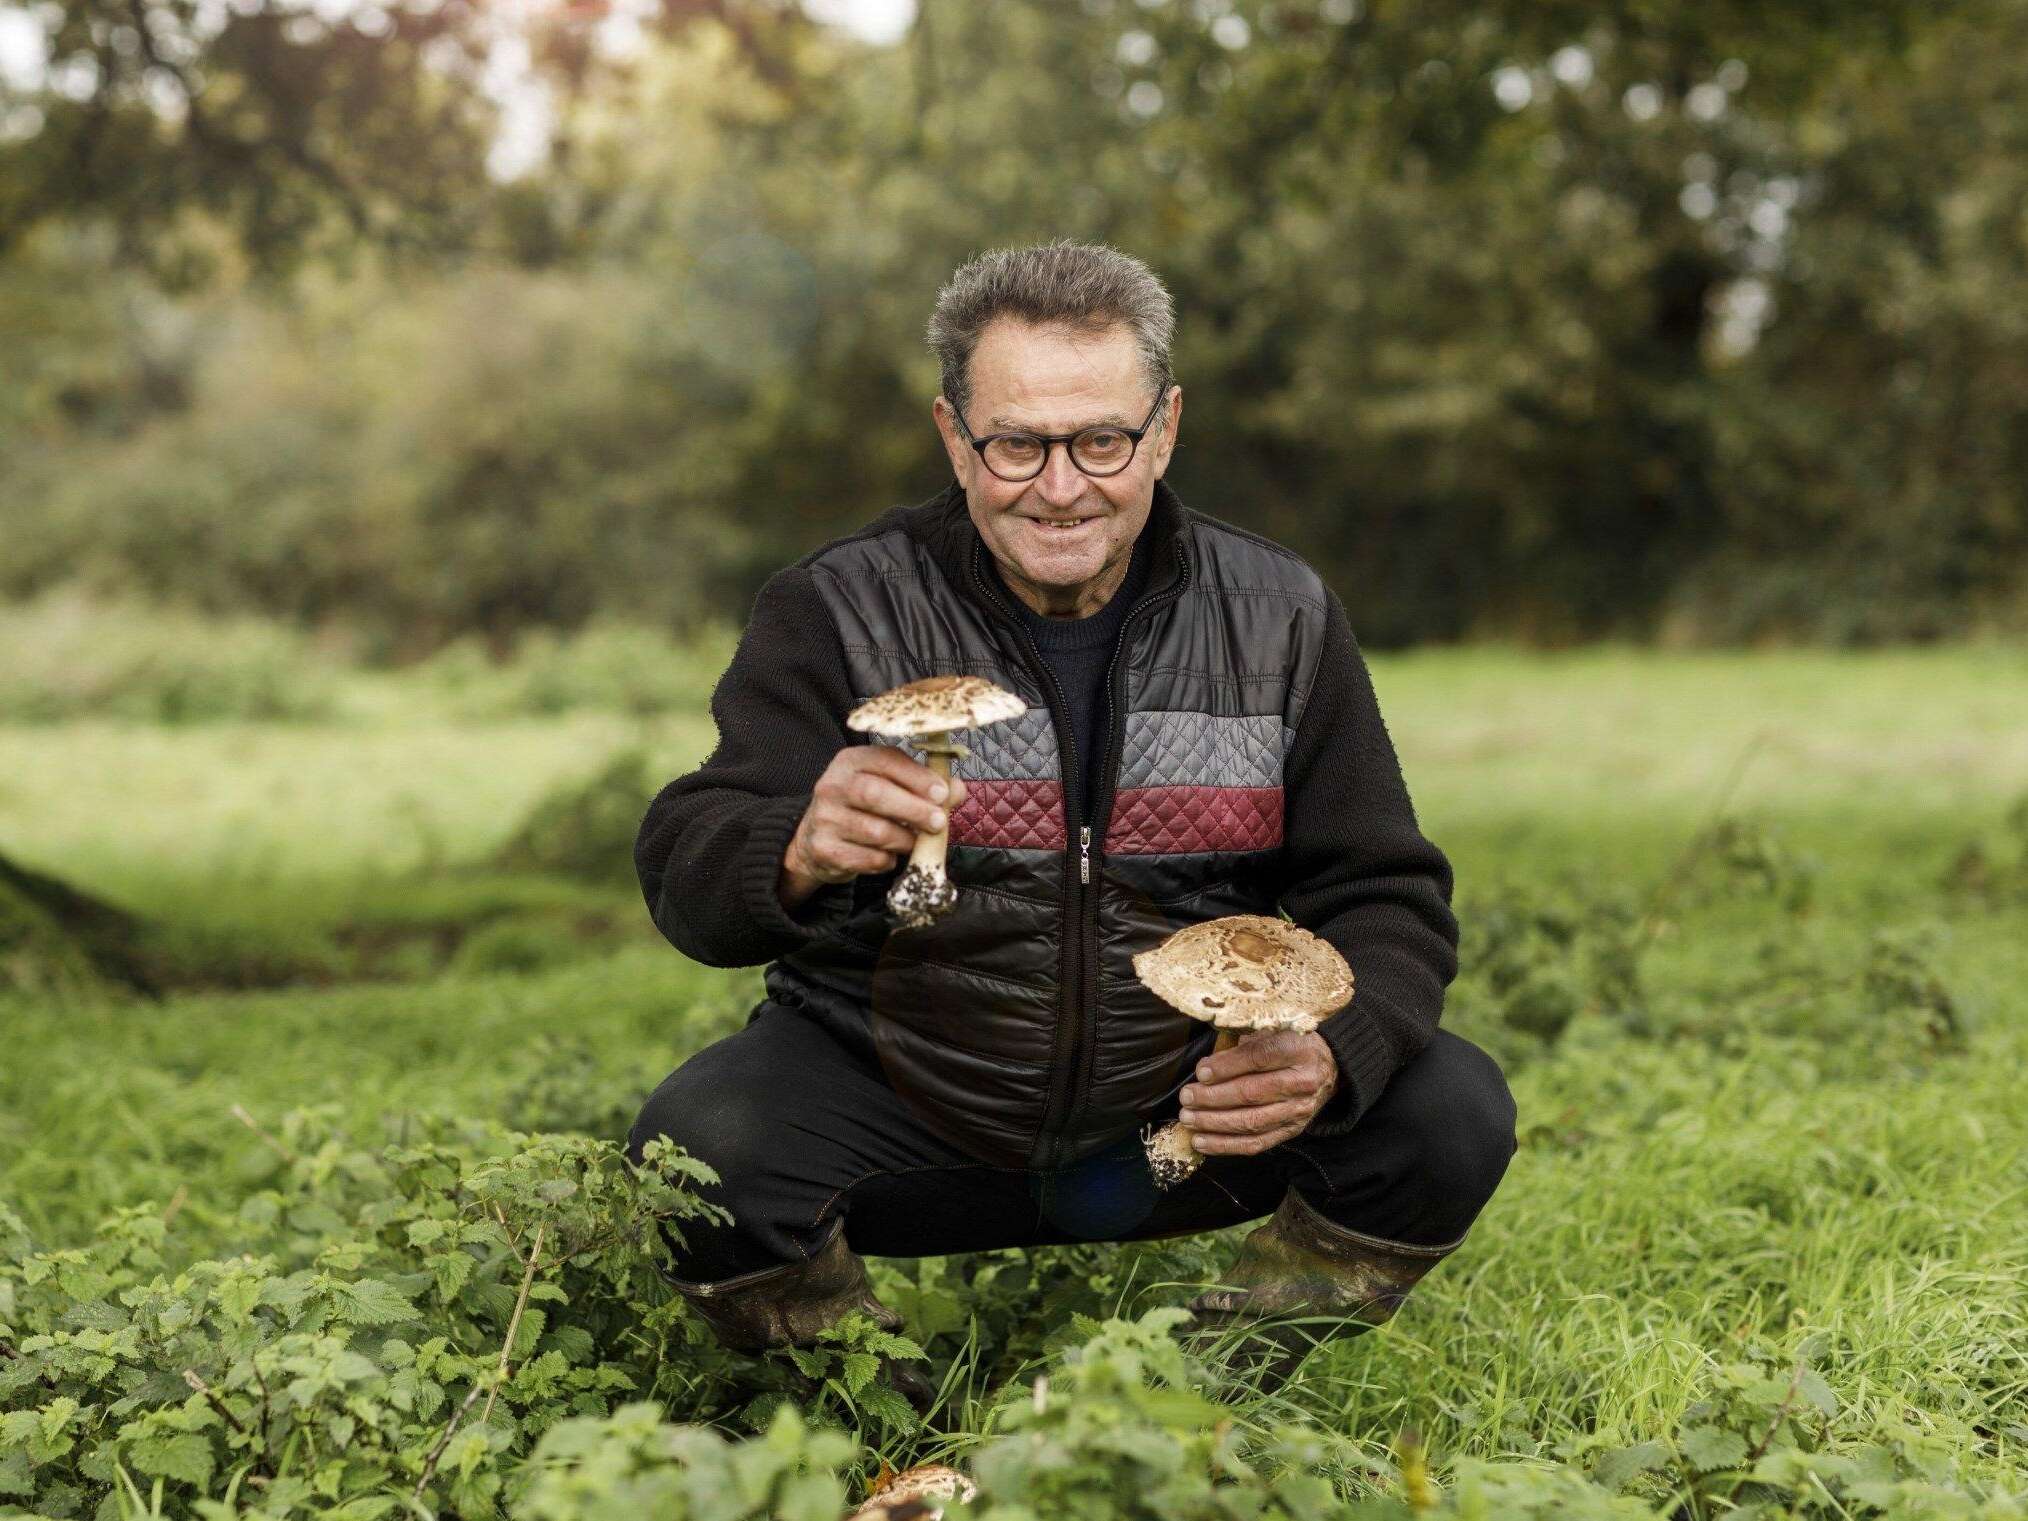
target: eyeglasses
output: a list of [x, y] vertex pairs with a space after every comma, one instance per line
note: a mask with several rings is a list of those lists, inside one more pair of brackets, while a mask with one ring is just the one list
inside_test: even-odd
[[1168, 388], [1163, 386], [1141, 427], [1131, 429], [1109, 424], [1094, 425], [1066, 435], [1042, 435], [1030, 432], [1004, 432], [977, 439], [971, 433], [961, 413], [953, 408], [959, 427], [992, 474], [1014, 483], [1034, 478], [1045, 468], [1050, 445], [1063, 443], [1073, 465], [1087, 476], [1104, 477], [1117, 474], [1132, 462], [1141, 439], [1150, 431]]

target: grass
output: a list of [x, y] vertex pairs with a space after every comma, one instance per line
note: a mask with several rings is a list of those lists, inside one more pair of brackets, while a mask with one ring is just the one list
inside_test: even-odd
[[[1529, 904], [1575, 888], [1657, 908], [1642, 963], [1650, 1016], [1639, 1022], [1595, 994], [1552, 1044], [1520, 1044], [1469, 964], [1447, 1021], [1508, 1053], [1526, 1141], [1488, 1213], [1385, 1333], [1331, 1346], [1285, 1398], [1309, 1417], [1372, 1441], [1376, 1463], [1402, 1425], [1418, 1425], [1438, 1458], [1572, 1459], [1673, 1428], [1717, 1364], [1824, 1332], [1841, 1433], [1902, 1422], [1946, 1445], [1969, 1482], [2028, 1491], [2028, 1111], [2018, 1087], [2028, 1056], [2028, 896], [1975, 901], [1940, 891], [1941, 873], [1968, 839], [1993, 839], [2028, 782], [2028, 692], [2021, 651], [1966, 649], [1868, 655], [1673, 656], [1605, 649], [1549, 658], [1485, 649], [1373, 658], [1375, 681], [1425, 828], [1457, 865], [1461, 903]], [[0, 1005], [13, 1058], [0, 1065], [0, 1194], [53, 1241], [77, 1237], [112, 1206], [181, 1198], [179, 1251], [230, 1251], [237, 1201], [268, 1161], [234, 1105], [258, 1119], [322, 1104], [369, 1128], [433, 1109], [616, 1135], [642, 1095], [690, 1050], [736, 1027], [759, 994], [759, 972], [696, 968], [660, 941], [627, 889], [456, 873], [500, 845], [538, 798], [639, 742], [674, 776], [710, 746], [708, 718], [573, 711], [548, 719], [456, 721], [394, 680], [340, 723], [224, 724], [167, 729], [90, 720], [0, 730], [0, 848], [152, 913], [286, 936], [340, 923], [451, 923], [528, 909], [612, 913], [620, 927], [572, 959], [488, 976], [421, 965], [411, 981], [178, 997], [158, 1005]], [[1768, 828], [1815, 885], [1803, 908], [1695, 860], [1656, 898], [1685, 845], [1720, 808]], [[1891, 997], [1872, 1014], [1862, 975], [1880, 933], [1911, 936], [1964, 1020], [1963, 1050], [1924, 1040]], [[1757, 983], [1773, 956], [1788, 956], [1805, 982], [1799, 1013]], [[1182, 1297], [1137, 1279], [1121, 1308]]]

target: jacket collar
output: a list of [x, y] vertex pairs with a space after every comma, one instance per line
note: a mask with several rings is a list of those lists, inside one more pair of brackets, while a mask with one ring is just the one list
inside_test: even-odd
[[[942, 567], [950, 584], [975, 601], [980, 601], [980, 586], [972, 574], [975, 562], [983, 578], [988, 551], [972, 522], [962, 485], [955, 480], [911, 514], [910, 533], [921, 541]], [[1181, 581], [1194, 552], [1193, 515], [1163, 478], [1155, 480], [1149, 517], [1141, 532], [1149, 541], [1150, 555], [1148, 581], [1142, 600], [1165, 593]], [[988, 598], [982, 606], [1003, 621], [1016, 621], [1011, 610], [1003, 610], [998, 599]]]

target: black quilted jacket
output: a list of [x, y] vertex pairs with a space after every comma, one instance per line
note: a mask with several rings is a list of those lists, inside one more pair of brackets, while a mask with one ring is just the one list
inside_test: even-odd
[[[1142, 989], [1128, 959], [1190, 921], [1278, 910], [1337, 945], [1355, 973], [1355, 1000], [1320, 1026], [1341, 1064], [1340, 1090], [1310, 1126], [1319, 1135], [1353, 1126], [1399, 1066], [1428, 1043], [1457, 963], [1450, 863], [1421, 833], [1344, 608], [1306, 561], [1270, 540], [1190, 510], [1159, 480], [1148, 525], [1153, 570], [1122, 627], [1109, 674], [1110, 724], [1091, 818], [1081, 817], [1069, 716], [1051, 673], [991, 575], [959, 485], [817, 549], [769, 580], [711, 704], [720, 742], [701, 768], [667, 785], [647, 809], [635, 855], [653, 921], [677, 949], [710, 966], [768, 965], [768, 996], [805, 1012], [874, 1061], [931, 1131], [980, 1160], [1009, 1167], [1063, 1167], [1166, 1113], [1214, 1034]], [[818, 777], [840, 747], [874, 740], [843, 727], [851, 706], [894, 685], [936, 673], [985, 675], [1031, 705], [1024, 717], [960, 734], [968, 798], [950, 817], [949, 871], [960, 892], [955, 910], [925, 930], [894, 928], [882, 904], [892, 873], [825, 887], [791, 916], [776, 895], [779, 866]]]

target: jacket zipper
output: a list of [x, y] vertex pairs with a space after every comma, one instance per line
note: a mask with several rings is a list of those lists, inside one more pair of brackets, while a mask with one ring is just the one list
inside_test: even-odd
[[[982, 545], [975, 540], [968, 568], [976, 590], [1013, 624], [1030, 663], [1031, 673], [1054, 699], [1050, 706], [1052, 725], [1058, 741], [1066, 822], [1066, 882], [1068, 875], [1072, 823], [1077, 821], [1079, 789], [1076, 748], [1067, 721], [1068, 706], [1060, 685], [1024, 625], [980, 574], [978, 558]], [[1059, 994], [1058, 1027], [1051, 1057], [1051, 1080], [1038, 1136], [1045, 1138], [1069, 1086], [1054, 1075], [1064, 1070], [1077, 1033], [1077, 1001], [1081, 992], [1081, 950], [1075, 928], [1084, 893], [1082, 886], [1070, 893], [1064, 916], [1065, 930], [1059, 956]], [[1080, 841], [1080, 884], [1088, 880], [1089, 863], [1081, 851], [1090, 838], [1088, 825], [1074, 836]]]
[[[1059, 1130], [1047, 1137], [1045, 1167], [1059, 1167], [1071, 1120], [1088, 1100], [1086, 1089], [1095, 1066], [1098, 1023], [1098, 891], [1083, 893], [1083, 932], [1079, 944], [1079, 1025], [1075, 1057], [1068, 1084], [1068, 1101], [1058, 1122]], [[1131, 610], [1124, 620], [1106, 674], [1108, 738], [1101, 757], [1098, 788], [1093, 798], [1093, 823], [1085, 826], [1082, 838], [1087, 848], [1080, 865], [1089, 873], [1088, 843], [1096, 830], [1103, 860], [1103, 840], [1117, 792], [1117, 775], [1123, 746], [1124, 718], [1119, 662], [1136, 620], [1179, 598], [1190, 582], [1189, 565], [1179, 540], [1177, 551], [1181, 572], [1176, 588]]]
[[[1097, 893], [1090, 891], [1092, 824], [1080, 821], [1076, 836], [1079, 885], [1066, 916], [1065, 952], [1060, 958], [1060, 988], [1073, 991], [1060, 999], [1060, 1023], [1052, 1061], [1052, 1077], [1040, 1133], [1044, 1169], [1058, 1167], [1070, 1119], [1082, 1100], [1082, 1088], [1095, 1061], [1097, 1018]], [[1107, 780], [1115, 776], [1124, 730], [1118, 679], [1119, 658], [1136, 620], [1181, 596], [1190, 581], [1190, 566], [1179, 537], [1175, 548], [1181, 571], [1177, 587], [1132, 609], [1123, 621], [1106, 673], [1108, 732], [1093, 809], [1095, 819], [1107, 820], [1117, 787]], [[1056, 701], [1050, 712], [1058, 740], [1064, 783], [1068, 854], [1068, 826], [1079, 814], [1075, 743], [1067, 731], [1067, 700], [1028, 632], [978, 572], [979, 543], [974, 543], [970, 569], [976, 589], [1014, 621], [1034, 670], [1043, 677]], [[1064, 966], [1072, 970], [1070, 978], [1061, 976]], [[1066, 1072], [1063, 1057], [1071, 1058]]]

